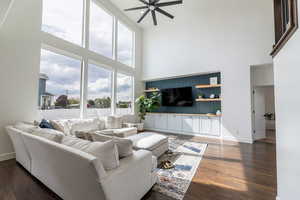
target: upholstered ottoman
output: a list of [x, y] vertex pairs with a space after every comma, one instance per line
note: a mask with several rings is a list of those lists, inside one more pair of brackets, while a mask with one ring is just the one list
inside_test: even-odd
[[143, 133], [127, 137], [129, 139], [133, 141], [133, 145], [134, 149], [138, 150], [141, 149], [148, 150], [152, 152], [154, 156], [159, 157], [167, 151], [168, 151], [169, 147], [168, 141], [168, 137], [164, 135], [159, 134], [152, 132], [145, 132]]

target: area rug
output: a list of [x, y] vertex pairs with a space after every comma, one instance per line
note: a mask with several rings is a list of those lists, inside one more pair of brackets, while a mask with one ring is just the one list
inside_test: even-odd
[[158, 181], [153, 190], [169, 197], [175, 200], [182, 200], [196, 172], [202, 158], [207, 147], [207, 144], [193, 142], [186, 140], [180, 140], [175, 138], [169, 137], [169, 150], [174, 153], [170, 154], [165, 154], [158, 159], [158, 163], [165, 160], [168, 160], [173, 162], [175, 166], [173, 169], [167, 169], [169, 170], [161, 169], [157, 169]]

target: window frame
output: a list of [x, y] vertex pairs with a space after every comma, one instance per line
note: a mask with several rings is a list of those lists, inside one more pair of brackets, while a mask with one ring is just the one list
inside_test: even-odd
[[[132, 101], [132, 105], [131, 114], [135, 112], [135, 79], [134, 75], [131, 74], [125, 71], [121, 71], [121, 70], [116, 72], [116, 78], [115, 89], [116, 91], [114, 104], [117, 110], [117, 95], [118, 82], [117, 78], [118, 74], [122, 74], [128, 76], [132, 77], [131, 78], [132, 92], [131, 97]], [[117, 111], [116, 109], [114, 113], [117, 114]]]
[[[116, 20], [115, 28], [116, 30], [116, 36], [115, 40], [116, 44], [115, 48], [116, 50], [116, 55], [115, 60], [120, 63], [130, 67], [134, 68], [136, 67], [135, 62], [136, 58], [135, 60], [136, 45], [135, 47], [136, 43], [136, 32], [131, 29], [128, 25], [121, 20], [117, 19], [119, 20]], [[119, 61], [118, 56], [118, 38], [119, 34], [118, 29], [118, 25], [119, 23], [126, 27], [126, 28], [132, 32], [132, 56], [131, 65], [127, 65]]]
[[[42, 50], [48, 51], [52, 53], [57, 54], [60, 56], [68, 57], [69, 58], [74, 59], [80, 62], [80, 96], [79, 94], [80, 104], [79, 108], [80, 112], [80, 116], [79, 116], [81, 119], [81, 113], [83, 108], [82, 105], [83, 96], [82, 95], [82, 87], [84, 79], [82, 71], [83, 71], [83, 57], [80, 56], [69, 52], [61, 49], [58, 49], [54, 47], [44, 44], [41, 45], [40, 58], [41, 56]], [[40, 73], [41, 61], [40, 59], [39, 73]], [[44, 110], [39, 108], [38, 110], [40, 111]]]
[[[132, 98], [134, 103], [135, 91], [135, 78], [136, 70], [135, 66], [136, 60], [136, 39], [137, 29], [131, 25], [120, 19], [120, 14], [113, 14], [114, 12], [98, 0], [83, 0], [84, 5], [83, 8], [84, 9], [82, 19], [83, 17], [82, 30], [82, 46], [68, 41], [46, 32], [41, 29], [42, 42], [41, 49], [49, 50], [49, 51], [76, 59], [80, 58], [81, 64], [81, 75], [80, 98], [80, 118], [86, 118], [87, 114], [88, 80], [88, 65], [93, 64], [111, 71], [112, 77], [111, 83], [112, 85], [111, 90], [112, 97], [111, 114], [115, 116], [116, 112], [117, 78], [117, 73], [121, 73], [132, 77]], [[113, 57], [109, 58], [91, 50], [90, 49], [90, 10], [92, 1], [98, 6], [113, 17], [113, 50]], [[126, 65], [118, 61], [118, 43], [118, 22], [122, 23], [125, 26], [133, 33], [132, 55], [132, 66]], [[135, 106], [133, 102], [131, 115], [135, 113]]]
[[[109, 10], [104, 7], [102, 3], [97, 0], [89, 0], [89, 10], [88, 15], [89, 25], [88, 30], [89, 28], [89, 35], [87, 35], [89, 38], [89, 47], [88, 49], [93, 52], [97, 54], [103, 55], [91, 49], [90, 48], [90, 31], [91, 13], [91, 4], [93, 1], [96, 6], [97, 6], [105, 12], [112, 17], [112, 49], [112, 55], [111, 59], [113, 59], [115, 60], [115, 57], [114, 52], [116, 47], [114, 46], [115, 44], [115, 26], [116, 16], [113, 15]], [[111, 58], [107, 57], [108, 58], [110, 59]], [[85, 1], [87, 0], [83, 0]]]

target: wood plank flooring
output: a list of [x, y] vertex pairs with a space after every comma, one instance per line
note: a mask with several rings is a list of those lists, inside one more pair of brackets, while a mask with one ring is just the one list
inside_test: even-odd
[[[224, 142], [217, 140], [195, 137], [179, 137], [185, 139], [190, 139], [197, 142], [204, 142], [209, 144], [204, 157], [190, 186], [184, 200], [275, 200], [276, 196], [276, 149], [275, 144], [271, 144], [263, 142], [257, 142], [253, 144], [242, 144], [230, 142]], [[0, 162], [0, 200], [56, 200], [60, 198], [48, 189], [13, 160]], [[171, 200], [170, 198], [152, 191], [150, 191], [142, 200]]]

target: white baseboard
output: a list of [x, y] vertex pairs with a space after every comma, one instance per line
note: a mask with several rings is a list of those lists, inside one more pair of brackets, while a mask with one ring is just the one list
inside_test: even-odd
[[3, 161], [13, 159], [15, 158], [15, 153], [13, 152], [11, 153], [0, 154], [0, 162]]

